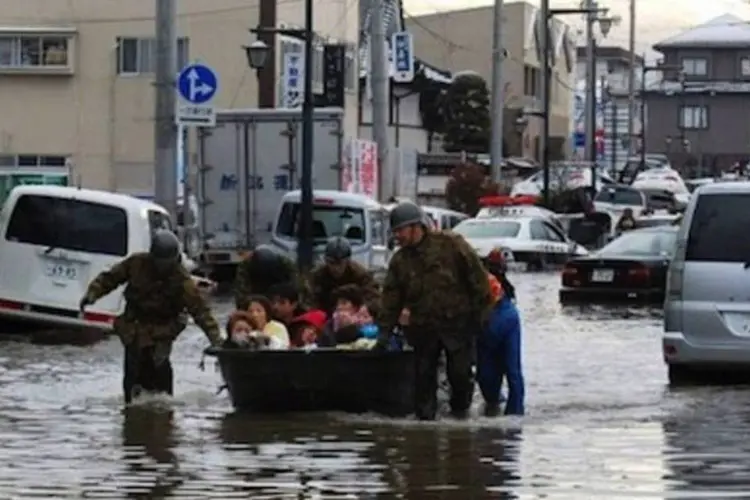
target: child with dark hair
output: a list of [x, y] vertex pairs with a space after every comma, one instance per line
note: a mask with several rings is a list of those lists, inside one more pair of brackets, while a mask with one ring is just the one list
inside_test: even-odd
[[269, 337], [253, 335], [254, 330], [253, 321], [248, 312], [244, 311], [235, 311], [229, 318], [226, 326], [227, 338], [224, 343], [224, 347], [231, 348], [243, 348], [253, 350], [257, 350], [267, 348], [270, 343]]
[[248, 307], [247, 312], [251, 321], [251, 325], [254, 329], [250, 336], [259, 337], [267, 337], [269, 340], [269, 348], [274, 349], [287, 349], [290, 345], [290, 340], [286, 326], [279, 322], [272, 319], [272, 308], [271, 303], [265, 296], [255, 295], [248, 298]]
[[333, 297], [336, 305], [332, 320], [332, 329], [337, 347], [343, 349], [371, 349], [376, 343], [378, 331], [373, 313], [376, 306], [365, 304], [363, 291], [355, 285], [344, 285], [334, 291]]
[[287, 282], [274, 285], [270, 287], [267, 295], [271, 302], [274, 319], [284, 324], [288, 327], [293, 319], [298, 317], [305, 313], [306, 309], [302, 306], [300, 299], [300, 290], [299, 286], [292, 282]]

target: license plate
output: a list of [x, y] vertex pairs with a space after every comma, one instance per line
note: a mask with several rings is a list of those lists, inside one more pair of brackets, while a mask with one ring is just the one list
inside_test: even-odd
[[52, 279], [59, 280], [74, 281], [78, 279], [78, 268], [74, 264], [62, 263], [48, 263], [46, 269], [46, 275]]
[[610, 269], [599, 269], [593, 271], [591, 277], [591, 282], [612, 282], [614, 278], [614, 271]]

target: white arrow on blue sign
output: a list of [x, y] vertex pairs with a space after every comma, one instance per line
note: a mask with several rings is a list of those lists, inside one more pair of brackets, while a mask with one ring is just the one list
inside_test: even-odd
[[413, 41], [409, 32], [404, 31], [395, 33], [391, 36], [391, 48], [393, 55], [392, 59], [393, 69], [393, 81], [401, 83], [408, 83], [413, 81], [415, 74], [415, 65], [413, 47]]
[[177, 89], [180, 99], [176, 115], [176, 121], [178, 125], [197, 127], [210, 127], [215, 126], [215, 108], [208, 103], [215, 97], [218, 87], [218, 76], [211, 68], [202, 64], [191, 64], [182, 69], [177, 80]]

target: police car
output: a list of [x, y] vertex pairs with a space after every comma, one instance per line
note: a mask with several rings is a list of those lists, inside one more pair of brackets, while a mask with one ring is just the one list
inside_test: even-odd
[[587, 255], [588, 251], [568, 238], [560, 227], [553, 221], [545, 217], [529, 215], [469, 219], [460, 223], [452, 230], [464, 238], [484, 261], [493, 249], [501, 249], [509, 265], [534, 270], [540, 270], [563, 265], [572, 257]]

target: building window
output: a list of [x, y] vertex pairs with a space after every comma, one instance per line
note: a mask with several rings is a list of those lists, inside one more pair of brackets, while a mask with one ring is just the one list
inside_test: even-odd
[[27, 68], [50, 67], [66, 67], [69, 63], [69, 38], [62, 36], [0, 36], [0, 68]]
[[0, 167], [65, 167], [66, 165], [67, 157], [63, 155], [45, 155], [26, 154], [22, 155], [0, 155]]
[[750, 57], [742, 57], [740, 60], [740, 73], [741, 77], [750, 77]]
[[682, 60], [682, 64], [683, 72], [688, 76], [707, 76], [708, 73], [707, 68], [708, 64], [707, 59], [703, 58], [686, 58]]
[[[156, 42], [154, 38], [119, 37], [117, 41], [118, 48], [117, 73], [129, 75], [150, 74], [155, 72], [155, 60]], [[181, 68], [187, 65], [189, 60], [189, 42], [187, 38], [179, 38], [177, 42], [177, 67]]]
[[524, 68], [524, 95], [532, 97], [541, 97], [541, 69], [526, 65]]
[[680, 127], [684, 129], [708, 129], [708, 111], [707, 106], [683, 106], [680, 111]]

